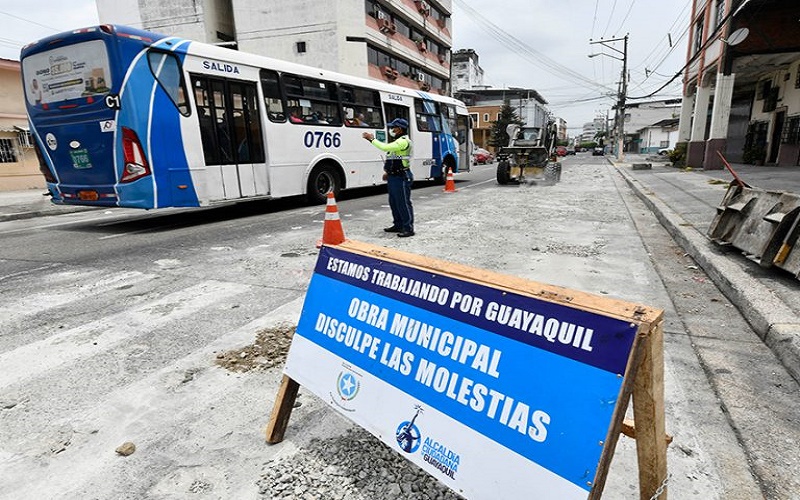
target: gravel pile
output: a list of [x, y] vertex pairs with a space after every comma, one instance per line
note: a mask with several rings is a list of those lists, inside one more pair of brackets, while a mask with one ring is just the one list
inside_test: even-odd
[[359, 428], [350, 429], [343, 435], [324, 440], [318, 439], [312, 440], [307, 447], [301, 448], [296, 454], [266, 463], [257, 484], [262, 499], [330, 500], [457, 500], [462, 498], [367, 432]]

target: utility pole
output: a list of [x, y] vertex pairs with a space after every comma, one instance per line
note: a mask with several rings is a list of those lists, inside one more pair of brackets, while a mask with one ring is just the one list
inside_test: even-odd
[[[624, 37], [590, 42], [590, 44], [601, 44], [605, 47], [619, 53], [623, 57], [619, 57], [604, 52], [600, 53], [591, 54], [587, 57], [595, 57], [599, 55], [607, 56], [622, 62], [622, 68], [621, 79], [618, 93], [618, 97], [616, 119], [616, 125], [617, 159], [621, 162], [624, 158], [624, 129], [625, 109], [627, 89], [627, 58], [628, 36], [627, 33]], [[623, 41], [623, 50], [619, 50], [609, 43]]]

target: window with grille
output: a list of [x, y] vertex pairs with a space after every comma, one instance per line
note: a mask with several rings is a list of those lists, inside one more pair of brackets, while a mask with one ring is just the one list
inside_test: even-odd
[[14, 163], [18, 162], [16, 152], [14, 146], [14, 140], [4, 138], [0, 140], [0, 163]]
[[800, 116], [794, 116], [788, 118], [782, 132], [781, 143], [788, 144], [800, 144]]
[[702, 38], [703, 36], [703, 26], [704, 20], [701, 16], [695, 25], [694, 34], [694, 41], [693, 39], [694, 46], [693, 53], [699, 52], [702, 46], [703, 42]]
[[29, 148], [33, 148], [33, 141], [30, 131], [20, 130], [18, 133], [18, 140], [20, 147]]
[[724, 17], [725, 9], [725, 0], [717, 0], [715, 7], [715, 22], [714, 27], [715, 29], [719, 27]]

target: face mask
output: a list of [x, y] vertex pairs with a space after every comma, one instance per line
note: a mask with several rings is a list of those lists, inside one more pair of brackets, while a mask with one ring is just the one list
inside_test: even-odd
[[389, 130], [389, 135], [392, 137], [396, 137], [397, 134], [394, 128], [393, 128]]

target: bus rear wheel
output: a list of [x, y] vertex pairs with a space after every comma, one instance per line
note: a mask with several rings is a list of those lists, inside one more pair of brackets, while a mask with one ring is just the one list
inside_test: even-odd
[[333, 191], [334, 197], [338, 197], [341, 187], [341, 182], [338, 173], [332, 165], [324, 164], [315, 167], [309, 176], [308, 180], [306, 197], [309, 203], [314, 204], [324, 204], [327, 200], [327, 195], [329, 191]]

